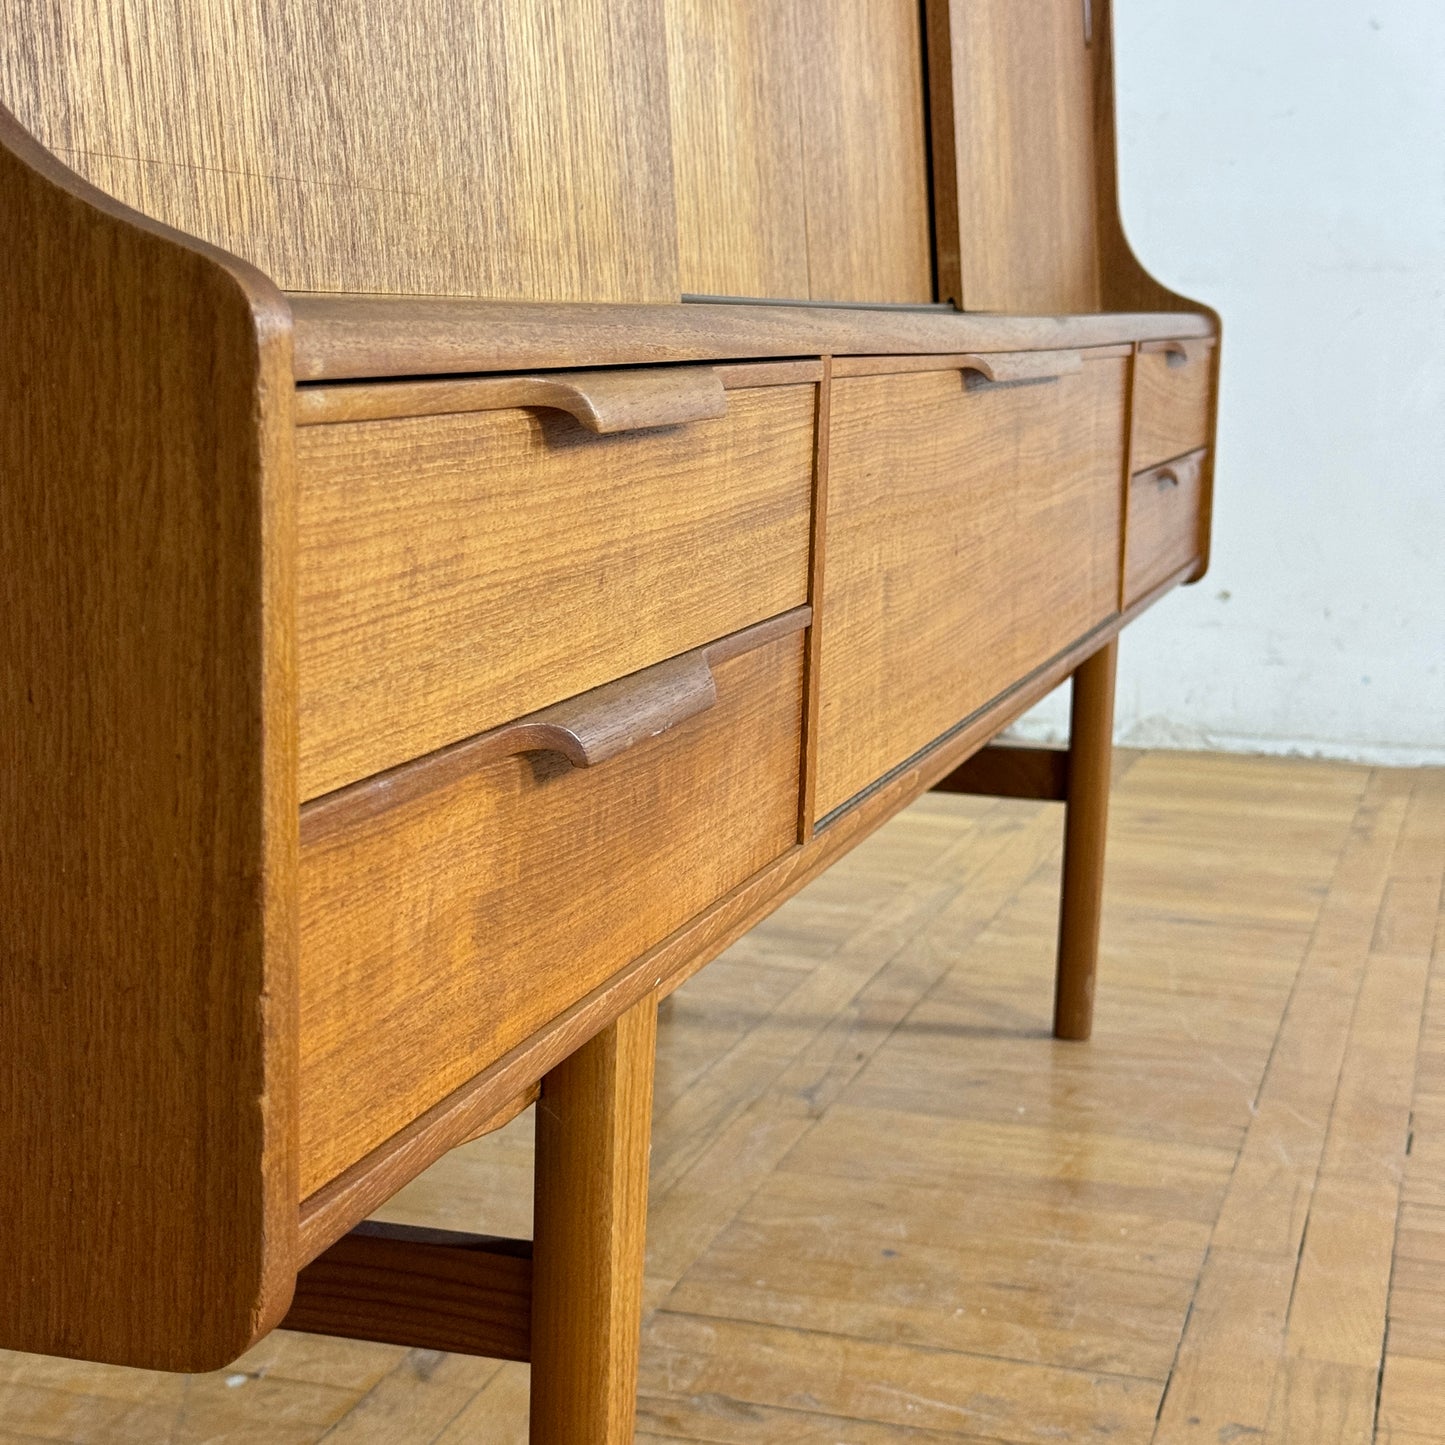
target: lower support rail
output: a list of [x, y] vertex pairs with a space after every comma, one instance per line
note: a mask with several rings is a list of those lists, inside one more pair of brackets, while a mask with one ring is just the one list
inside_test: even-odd
[[303, 1332], [526, 1362], [531, 1358], [532, 1290], [532, 1242], [367, 1221], [345, 1235], [298, 1274], [294, 1301], [281, 1327]]

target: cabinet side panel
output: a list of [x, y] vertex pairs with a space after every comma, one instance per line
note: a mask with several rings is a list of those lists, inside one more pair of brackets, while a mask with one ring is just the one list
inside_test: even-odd
[[0, 1148], [7, 1200], [0, 1214], [0, 1347], [159, 1368], [210, 1369], [229, 1361], [285, 1311], [294, 1257], [294, 885], [297, 839], [290, 612], [289, 317], [265, 283], [111, 205], [47, 157], [0, 109], [0, 309], [7, 331], [0, 366], [0, 1008]]

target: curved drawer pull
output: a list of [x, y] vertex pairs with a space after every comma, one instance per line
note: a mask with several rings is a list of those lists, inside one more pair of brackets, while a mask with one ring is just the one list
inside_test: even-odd
[[536, 752], [559, 754], [576, 768], [592, 768], [712, 708], [719, 701], [713, 668], [806, 628], [812, 620], [811, 606], [805, 604], [680, 656], [645, 669], [306, 803], [301, 810], [302, 846], [314, 846], [356, 824], [444, 788], [501, 759]]
[[990, 382], [1000, 383], [1052, 379], [1080, 372], [1084, 362], [1078, 350], [1057, 350], [998, 353], [972, 354], [960, 358], [960, 370], [977, 372]]
[[296, 403], [297, 425], [361, 421], [521, 408], [540, 408], [564, 411], [593, 433], [608, 434], [667, 427], [726, 415], [728, 398], [720, 375], [714, 367], [693, 365], [478, 377], [298, 388]]
[[1177, 368], [1192, 364], [1204, 358], [1208, 349], [1207, 343], [1196, 340], [1174, 339], [1142, 343], [1140, 349], [1141, 354], [1164, 355], [1167, 367]]
[[487, 751], [495, 757], [532, 752], [555, 752], [566, 758], [577, 769], [598, 765], [716, 705], [717, 687], [705, 652], [691, 652], [540, 711], [494, 731]]
[[1157, 469], [1155, 473], [1156, 480], [1161, 487], [1179, 487], [1181, 480], [1179, 472], [1172, 466], [1164, 466]]
[[590, 430], [604, 434], [676, 425], [725, 415], [728, 401], [721, 379], [712, 367], [687, 367], [546, 374], [497, 380], [500, 384], [509, 380], [517, 395], [508, 405], [545, 407], [565, 411]]

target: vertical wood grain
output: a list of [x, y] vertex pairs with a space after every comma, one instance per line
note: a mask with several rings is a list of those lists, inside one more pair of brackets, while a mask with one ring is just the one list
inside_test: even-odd
[[1103, 892], [1104, 861], [1113, 748], [1113, 715], [1118, 643], [1115, 638], [1083, 662], [1073, 675], [1064, 853], [1055, 995], [1054, 1034], [1061, 1039], [1086, 1040], [1092, 1032], [1093, 1003]]
[[799, 32], [792, 0], [759, 0], [744, 5], [732, 0], [667, 0], [668, 54], [681, 292], [692, 294], [805, 298], [809, 295], [807, 233], [799, 135]]
[[662, 0], [569, 0], [564, 4], [477, 4], [464, 0], [418, 0], [402, 7], [357, 0], [259, 6], [236, 0], [198, 6], [131, 0], [100, 6], [56, 6], [41, 0], [8, 0], [3, 14], [20, 43], [0, 44], [0, 96], [40, 140], [101, 189], [150, 215], [247, 258], [286, 289], [602, 301], [675, 301], [677, 287]]
[[1100, 307], [1093, 54], [1085, 42], [1081, 0], [927, 0], [930, 102], [934, 135], [934, 174], [940, 295], [971, 311], [1092, 312]]
[[289, 313], [261, 277], [115, 206], [56, 164], [0, 109], [0, 309], [7, 335], [0, 357], [0, 738], [0, 1152], [6, 1167], [6, 1206], [0, 1213], [0, 1346], [160, 1368], [208, 1369], [229, 1361], [279, 1318], [290, 1296], [295, 1230], [295, 880], [297, 861]]
[[683, 293], [835, 301], [929, 302], [933, 292], [922, 38], [917, 0], [668, 0], [668, 41], [681, 282]]
[[922, 33], [917, 0], [806, 0], [798, 7], [802, 66], [800, 94], [801, 142], [808, 243], [809, 297], [817, 301], [928, 302], [934, 300]]
[[650, 995], [547, 1075], [537, 1109], [531, 1413], [531, 1445], [631, 1445], [635, 1417], [657, 1018], [657, 1000]]

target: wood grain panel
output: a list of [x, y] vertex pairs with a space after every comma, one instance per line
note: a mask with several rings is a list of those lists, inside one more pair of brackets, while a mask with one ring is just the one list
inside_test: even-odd
[[691, 294], [807, 299], [809, 292], [808, 238], [801, 170], [799, 101], [800, 41], [794, 0], [667, 0], [668, 46], [680, 289]]
[[958, 371], [835, 380], [831, 408], [826, 586], [822, 602], [818, 810], [825, 815], [1108, 617], [1116, 608], [1124, 454], [1124, 360], [1106, 358], [1050, 383], [965, 385]]
[[1095, 159], [1094, 61], [1084, 35], [1085, 6], [1078, 0], [927, 0], [939, 295], [971, 311], [1096, 311], [1100, 305]]
[[123, 211], [54, 163], [0, 109], [0, 311], [6, 334], [0, 360], [0, 914], [0, 1138], [7, 1198], [0, 1216], [0, 1346], [156, 1368], [202, 1370], [226, 1364], [285, 1312], [294, 1244], [295, 764], [289, 339], [284, 301], [260, 276]]
[[806, 601], [815, 387], [807, 384], [731, 391], [727, 416], [689, 426], [604, 437], [557, 413], [523, 410], [301, 428], [299, 435], [301, 567], [300, 603], [302, 797], [311, 797], [619, 677]]
[[931, 302], [934, 289], [922, 41], [918, 0], [804, 0], [798, 8], [804, 56], [800, 89], [804, 196], [806, 204], [810, 298], [822, 301]]
[[740, 5], [733, 0], [668, 0], [669, 46], [681, 288], [691, 294], [845, 301], [928, 302], [933, 289], [922, 40], [917, 0], [766, 0]]
[[199, 6], [132, 0], [101, 6], [58, 6], [39, 0], [6, 0], [0, 59], [0, 95], [38, 138], [101, 188], [134, 207], [250, 260], [287, 289], [573, 300], [674, 301], [678, 294], [661, 0], [570, 0], [565, 4], [483, 4], [444, 0], [381, 7], [363, 0], [258, 5], [232, 0]]
[[1126, 606], [1145, 594], [1166, 577], [1203, 555], [1205, 526], [1203, 506], [1206, 451], [1200, 450], [1174, 463], [1133, 475], [1128, 489], [1123, 599]]
[[1207, 445], [1211, 431], [1211, 384], [1213, 369], [1213, 347], [1200, 341], [1156, 344], [1141, 347], [1134, 369], [1132, 417], [1132, 467], [1138, 472]]
[[795, 633], [715, 666], [718, 706], [594, 769], [578, 770], [547, 754], [507, 758], [407, 795], [375, 813], [371, 795], [435, 765], [416, 763], [391, 783], [361, 785], [354, 808], [345, 793], [303, 812], [301, 1088], [302, 1186], [307, 1195], [512, 1048], [792, 844], [797, 835], [803, 635]]

